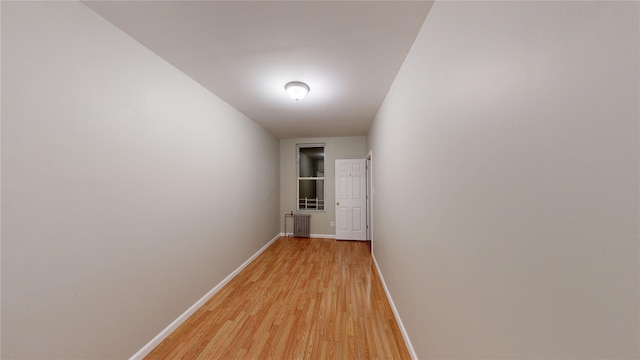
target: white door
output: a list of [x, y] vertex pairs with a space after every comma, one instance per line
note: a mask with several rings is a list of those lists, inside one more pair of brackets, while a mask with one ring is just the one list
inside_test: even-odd
[[336, 228], [336, 238], [343, 240], [366, 240], [366, 180], [365, 159], [340, 159], [335, 161], [335, 184]]

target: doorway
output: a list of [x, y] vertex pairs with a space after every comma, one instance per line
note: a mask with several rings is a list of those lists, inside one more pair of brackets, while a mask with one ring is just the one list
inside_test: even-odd
[[365, 159], [335, 159], [335, 185], [336, 227], [336, 239], [343, 240], [348, 240], [367, 241], [367, 211], [366, 207], [367, 203], [366, 198], [366, 163]]

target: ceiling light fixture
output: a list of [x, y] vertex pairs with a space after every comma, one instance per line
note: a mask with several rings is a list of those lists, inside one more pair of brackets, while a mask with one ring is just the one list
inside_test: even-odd
[[293, 81], [286, 84], [285, 89], [291, 98], [295, 100], [299, 100], [304, 98], [310, 90], [309, 86], [302, 82], [297, 81]]

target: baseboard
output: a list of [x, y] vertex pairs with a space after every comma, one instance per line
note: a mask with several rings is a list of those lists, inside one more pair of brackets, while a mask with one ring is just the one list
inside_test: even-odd
[[279, 233], [271, 240], [235, 270], [213, 288], [176, 319], [131, 357], [129, 360], [137, 360], [142, 359], [147, 355], [179, 326], [185, 321], [211, 298], [216, 293], [265, 250], [276, 240], [283, 235], [283, 233]]
[[[326, 234], [310, 234], [310, 238], [318, 238], [335, 239], [336, 237], [336, 235]], [[282, 236], [288, 237], [287, 236], [293, 237], [295, 235], [292, 233], [285, 233], [287, 234], [281, 233], [281, 237]]]
[[383, 277], [374, 254], [372, 254], [373, 261], [383, 286], [384, 290], [393, 312], [394, 316], [399, 327], [404, 340], [407, 347], [411, 356], [413, 360], [418, 360], [417, 354], [416, 354], [409, 337], [407, 332], [405, 328], [395, 305]]
[[326, 234], [310, 234], [310, 237], [314, 238], [318, 238], [335, 239], [336, 237], [336, 235]]

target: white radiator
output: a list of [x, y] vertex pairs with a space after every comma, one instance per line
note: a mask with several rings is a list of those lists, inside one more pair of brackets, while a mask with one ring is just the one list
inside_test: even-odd
[[294, 237], [310, 237], [310, 214], [294, 214]]

